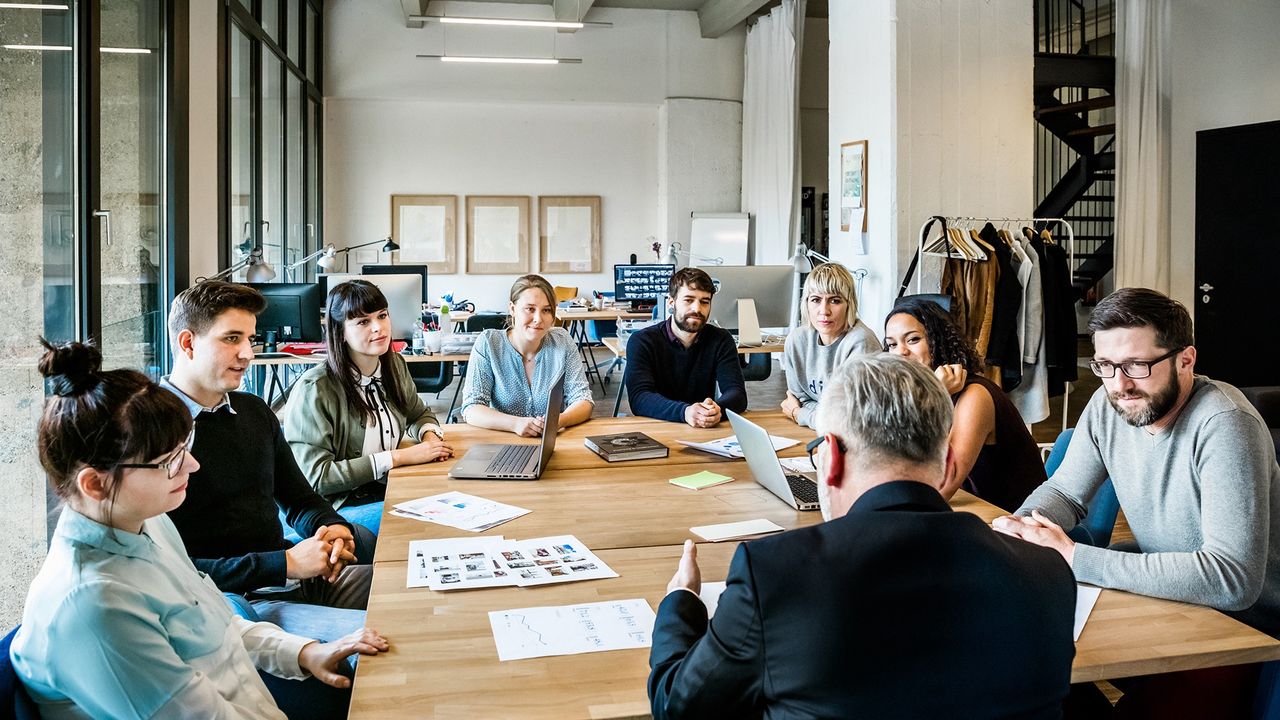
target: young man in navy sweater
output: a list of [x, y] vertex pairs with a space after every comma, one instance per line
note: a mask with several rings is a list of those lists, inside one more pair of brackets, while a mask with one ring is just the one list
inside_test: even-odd
[[[308, 484], [285, 441], [277, 418], [261, 397], [236, 391], [253, 358], [251, 340], [256, 328], [256, 317], [267, 305], [262, 295], [247, 286], [208, 280], [181, 292], [173, 302], [168, 323], [174, 356], [173, 373], [160, 382], [189, 406], [195, 421], [190, 450], [202, 467], [190, 476], [187, 500], [170, 514], [197, 569], [210, 575], [238, 613], [250, 619], [271, 621], [291, 632], [331, 641], [363, 626], [372, 573], [370, 564], [376, 539], [368, 529], [347, 522]], [[278, 512], [304, 540], [293, 544], [286, 540]]]
[[723, 419], [723, 409], [743, 412], [747, 405], [745, 386], [735, 342], [727, 330], [707, 324], [716, 287], [707, 273], [696, 268], [683, 268], [672, 274], [667, 301], [672, 312], [669, 320], [637, 332], [628, 340], [626, 385], [631, 409], [637, 415], [674, 422], [682, 421], [693, 427], [713, 427]]

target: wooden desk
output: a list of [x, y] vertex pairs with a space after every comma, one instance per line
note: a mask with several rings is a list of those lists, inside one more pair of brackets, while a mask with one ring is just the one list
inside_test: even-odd
[[[784, 344], [766, 344], [759, 346], [740, 346], [736, 349], [739, 354], [746, 355], [762, 353], [780, 353], [784, 351]], [[626, 358], [626, 346], [620, 342], [618, 338], [614, 337], [602, 338], [602, 343], [617, 357], [624, 359]]]
[[563, 321], [581, 321], [590, 320], [649, 319], [653, 315], [649, 312], [640, 312], [626, 311], [616, 308], [590, 309], [583, 311], [569, 311], [565, 308], [558, 307], [556, 311], [557, 318]]
[[[326, 355], [322, 354], [313, 354], [311, 355], [288, 355], [284, 357], [255, 357], [252, 364], [266, 366], [295, 365], [316, 365], [324, 363]], [[425, 362], [430, 363], [453, 362], [465, 362], [469, 360], [469, 354], [450, 354], [414, 355], [400, 353], [401, 357], [407, 362], [412, 363]]]
[[[384, 515], [367, 621], [392, 641], [390, 653], [360, 659], [349, 717], [490, 718], [647, 718], [648, 649], [499, 662], [487, 616], [488, 611], [643, 597], [656, 609], [674, 570], [690, 525], [764, 516], [788, 528], [820, 522], [819, 513], [793, 511], [750, 481], [744, 461], [726, 461], [694, 451], [674, 451], [667, 460], [607, 464], [581, 446], [580, 437], [637, 428], [669, 444], [671, 435], [721, 437], [731, 432], [727, 426], [703, 431], [646, 419], [597, 419], [564, 433], [579, 439], [558, 448], [541, 482], [447, 481], [447, 464], [392, 471], [386, 504], [451, 488], [522, 505], [534, 512], [494, 530], [517, 540], [564, 532], [575, 534], [621, 575], [617, 578], [532, 588], [504, 588], [448, 593], [405, 588], [408, 539], [470, 535], [461, 531]], [[1280, 659], [1280, 642], [1208, 608], [1104, 590], [1077, 645], [1071, 681], [1078, 682]], [[699, 543], [699, 560], [705, 582], [724, 579], [736, 543]], [[738, 480], [696, 493], [667, 484], [669, 478], [703, 469], [725, 472]], [[961, 491], [951, 505], [989, 521], [1004, 512]], [[778, 412], [751, 415], [771, 432], [797, 438], [805, 436]], [[447, 435], [455, 445], [493, 439], [482, 432], [451, 428]], [[804, 454], [795, 447], [783, 454]]]

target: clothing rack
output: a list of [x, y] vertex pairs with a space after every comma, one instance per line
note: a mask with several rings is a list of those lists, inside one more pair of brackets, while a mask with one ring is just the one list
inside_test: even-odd
[[[922, 225], [918, 234], [918, 247], [913, 266], [918, 266], [925, 248], [925, 234], [931, 223], [940, 222], [944, 228], [959, 223], [992, 223], [1017, 224], [1035, 226], [1040, 223], [1046, 226], [1036, 229], [1047, 229], [1048, 224], [1055, 223], [1066, 229], [1067, 238], [1068, 268], [1072, 274], [1075, 270], [1075, 237], [1073, 227], [1069, 221], [1063, 218], [1020, 218], [998, 217], [946, 216], [936, 215], [928, 218]], [[1062, 431], [1067, 430], [1068, 403], [1073, 383], [1067, 382], [1064, 387], [1062, 417]], [[919, 295], [922, 291], [923, 272], [921, 268], [916, 274], [916, 291]]]

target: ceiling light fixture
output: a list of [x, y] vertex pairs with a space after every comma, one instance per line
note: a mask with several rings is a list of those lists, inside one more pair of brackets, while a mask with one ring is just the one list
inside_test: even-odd
[[444, 24], [462, 24], [519, 27], [554, 28], [581, 29], [589, 27], [596, 28], [610, 28], [614, 25], [610, 22], [596, 22], [499, 18], [466, 17], [446, 16], [419, 16], [410, 16], [410, 21], [437, 22]]
[[416, 57], [423, 58], [437, 59], [444, 62], [505, 64], [530, 64], [543, 65], [566, 64], [582, 64], [582, 58], [547, 58], [513, 57], [471, 56], [441, 55], [433, 55], [421, 54]]
[[[0, 47], [10, 50], [58, 51], [72, 51], [72, 46], [48, 45], [6, 44]], [[104, 47], [100, 49], [102, 53], [121, 54], [151, 54], [153, 50], [145, 48], [116, 48]]]
[[63, 11], [69, 10], [69, 6], [65, 4], [18, 3], [16, 2], [0, 2], [0, 9], [25, 9], [40, 10]]

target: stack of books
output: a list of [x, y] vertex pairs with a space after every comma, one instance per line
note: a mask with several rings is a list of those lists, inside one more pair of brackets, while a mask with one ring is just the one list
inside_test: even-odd
[[668, 457], [669, 452], [668, 448], [642, 432], [628, 432], [597, 436], [589, 436], [584, 439], [585, 446], [609, 462]]

